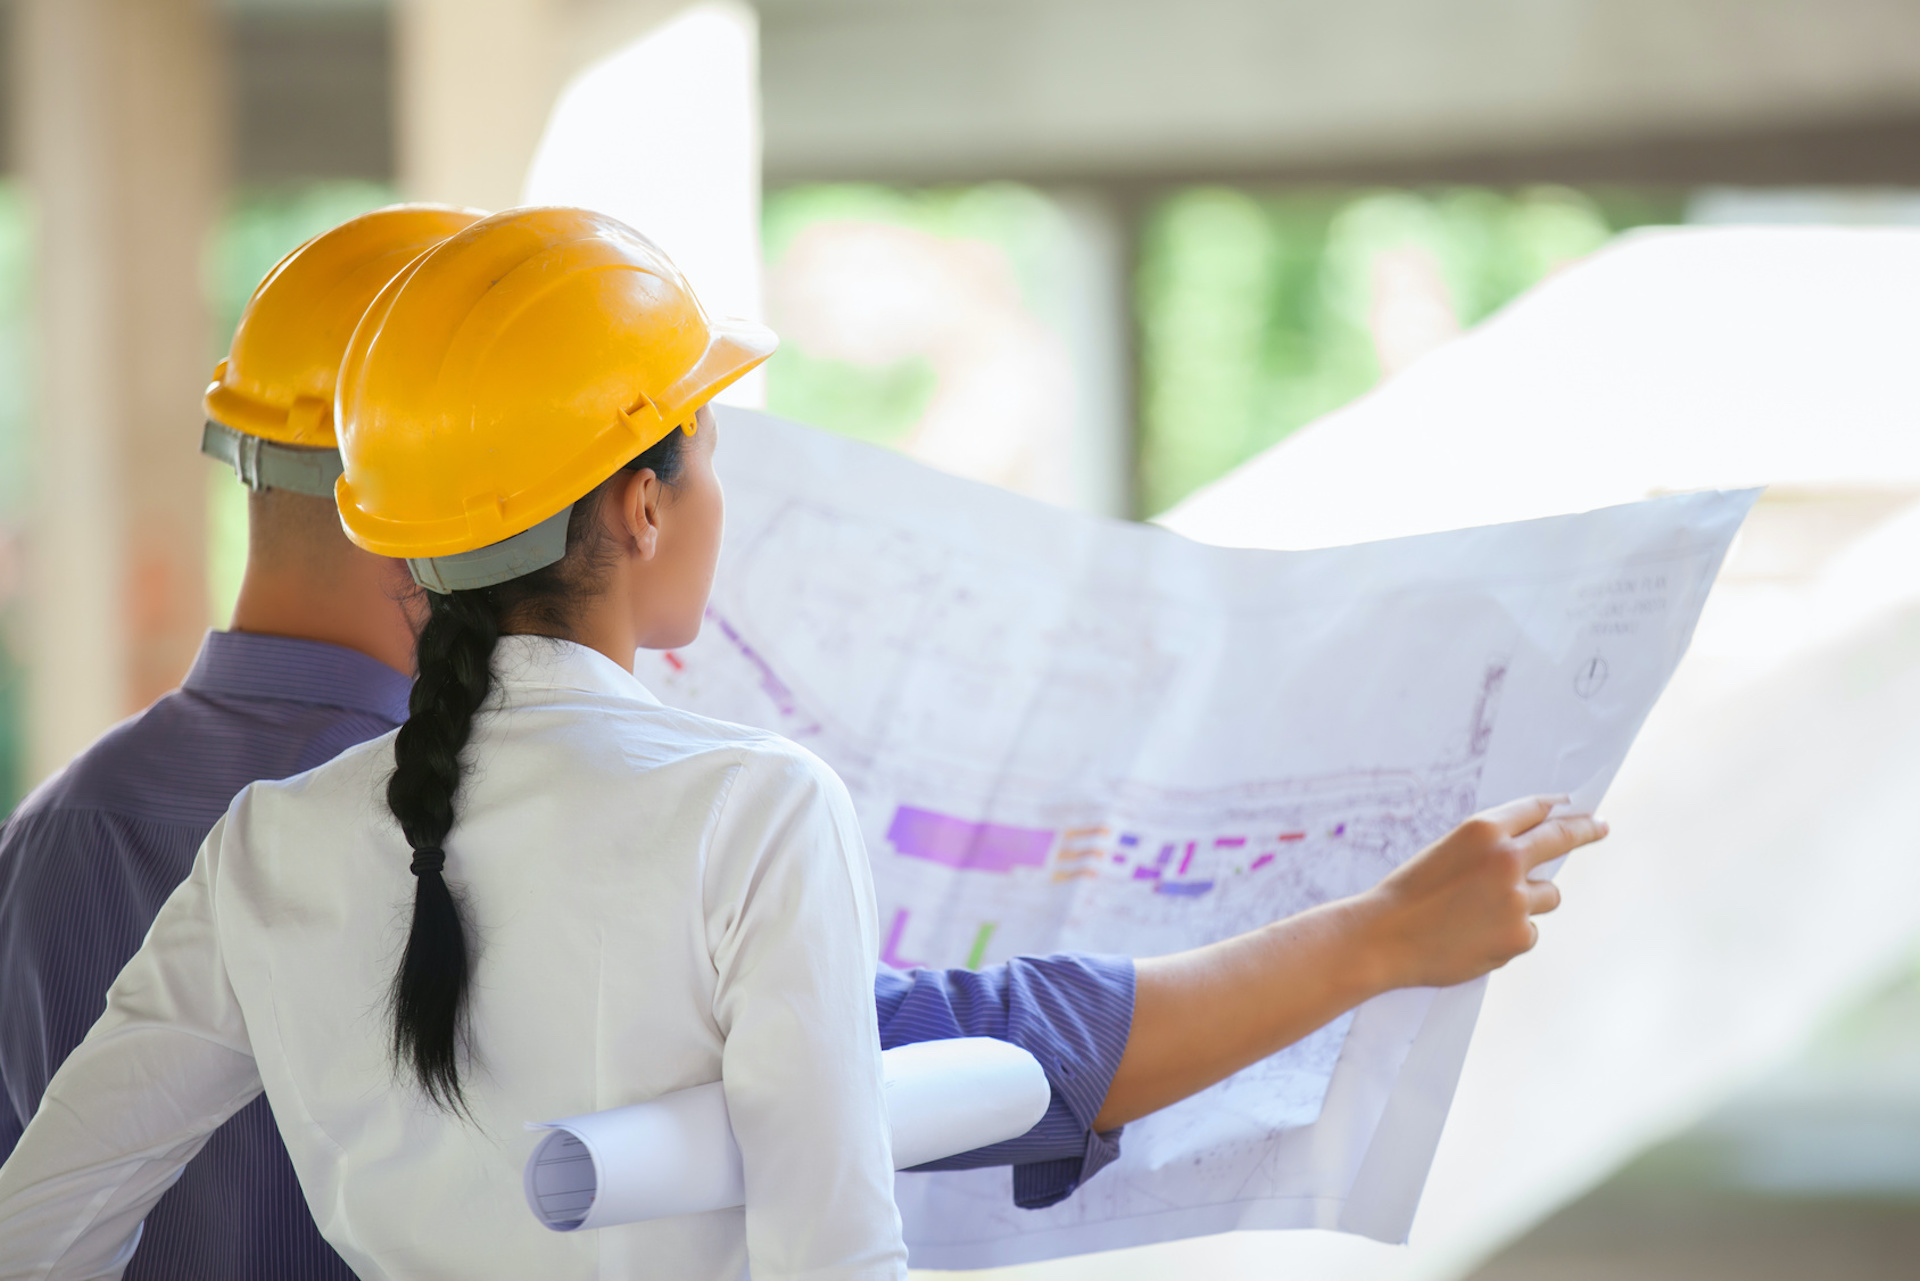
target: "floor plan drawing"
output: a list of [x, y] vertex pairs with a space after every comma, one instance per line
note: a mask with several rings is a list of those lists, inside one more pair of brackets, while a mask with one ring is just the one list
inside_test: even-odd
[[[666, 703], [779, 732], [818, 754], [847, 783], [866, 838], [879, 908], [881, 964], [976, 967], [1021, 954], [1074, 951], [1150, 956], [1202, 945], [1364, 889], [1480, 807], [1536, 790], [1596, 800], [1677, 660], [1748, 496], [1702, 495], [1546, 522], [1313, 552], [1263, 553], [1204, 547], [1158, 529], [1073, 515], [773, 419], [735, 411], [724, 417], [728, 536], [703, 635], [683, 650], [639, 655], [636, 673]], [[1359, 1155], [1331, 1155], [1311, 1142], [1347, 1045], [1351, 1014], [1216, 1086], [1127, 1128], [1121, 1159], [1062, 1205], [1034, 1213], [1011, 1207], [1005, 1170], [902, 1176], [902, 1202], [917, 1263], [971, 1267], [1217, 1228], [1224, 1207], [1338, 1203]]]

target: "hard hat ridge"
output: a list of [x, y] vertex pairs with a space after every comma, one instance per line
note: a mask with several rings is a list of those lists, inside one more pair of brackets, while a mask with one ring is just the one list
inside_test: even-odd
[[679, 426], [691, 431], [697, 409], [772, 353], [777, 339], [757, 323], [709, 318], [678, 269], [655, 244], [615, 219], [583, 209], [535, 207], [495, 214], [450, 237], [397, 274], [368, 309], [342, 361], [335, 403], [345, 470], [335, 493], [348, 536], [365, 549], [412, 562], [416, 579], [436, 592], [486, 585], [532, 571], [564, 556], [565, 513], [575, 501]]

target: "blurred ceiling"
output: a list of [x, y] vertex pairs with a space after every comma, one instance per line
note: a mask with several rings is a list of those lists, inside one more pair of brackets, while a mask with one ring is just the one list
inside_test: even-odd
[[[1282, 0], [761, 0], [766, 172], [772, 183], [820, 179], [939, 181], [996, 178], [1148, 186], [1188, 180], [1582, 182], [1920, 185], [1920, 6], [1906, 0]], [[242, 181], [393, 175], [391, 20], [386, 0], [228, 0], [237, 172]]]
[[1315, 175], [1568, 176], [1694, 181], [1880, 181], [1920, 175], [1920, 10], [1911, 0], [1317, 0], [954, 0], [937, 4], [874, 0], [761, 0], [769, 176], [1128, 178]]

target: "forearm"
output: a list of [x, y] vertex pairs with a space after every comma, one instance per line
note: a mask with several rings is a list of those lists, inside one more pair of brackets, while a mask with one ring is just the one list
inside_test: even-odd
[[1121, 1063], [1094, 1126], [1101, 1132], [1163, 1108], [1298, 1040], [1376, 994], [1403, 986], [1451, 986], [1484, 975], [1532, 947], [1539, 934], [1530, 917], [1553, 910], [1560, 900], [1556, 886], [1529, 879], [1533, 868], [1607, 835], [1607, 825], [1584, 815], [1549, 816], [1567, 797], [1528, 797], [1475, 815], [1397, 869], [1372, 889], [1208, 947], [1137, 963], [1134, 1017]]
[[1094, 1127], [1103, 1132], [1166, 1107], [1295, 1042], [1391, 985], [1383, 956], [1381, 910], [1369, 896], [1362, 896], [1322, 906], [1236, 937], [1185, 952], [1137, 961], [1134, 1013], [1127, 1045]]

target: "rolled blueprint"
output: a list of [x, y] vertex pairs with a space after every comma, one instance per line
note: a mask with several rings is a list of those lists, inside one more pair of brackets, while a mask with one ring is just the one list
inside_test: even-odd
[[[718, 1082], [679, 1091], [644, 1103], [533, 1125], [548, 1131], [526, 1163], [523, 1181], [528, 1205], [541, 1222], [554, 1231], [588, 1229], [744, 1205], [743, 1161], [730, 1127], [722, 1085]], [[990, 1038], [960, 1038], [912, 1044], [882, 1053], [885, 1099], [891, 1125], [895, 1167], [905, 1169], [1017, 1137], [1039, 1121], [1050, 1104], [1051, 1088], [1036, 1058], [1016, 1045]]]

